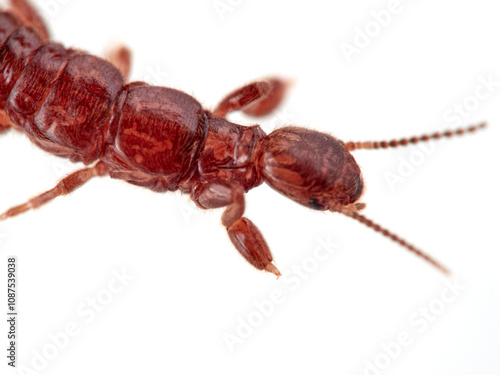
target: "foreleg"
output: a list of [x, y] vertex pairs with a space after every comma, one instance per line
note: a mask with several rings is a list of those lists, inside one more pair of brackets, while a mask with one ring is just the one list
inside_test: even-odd
[[245, 259], [257, 269], [273, 273], [277, 276], [281, 276], [280, 271], [272, 264], [273, 258], [268, 246], [259, 229], [248, 219], [243, 216], [245, 208], [244, 191], [242, 187], [234, 183], [220, 182], [212, 182], [197, 190], [192, 197], [198, 205], [205, 209], [227, 207], [222, 216], [221, 222], [226, 228], [230, 239], [235, 247]]

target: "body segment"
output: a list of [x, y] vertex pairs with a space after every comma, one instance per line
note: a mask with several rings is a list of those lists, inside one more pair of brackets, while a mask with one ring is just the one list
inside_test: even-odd
[[42, 36], [7, 12], [0, 12], [0, 37], [4, 39], [0, 49], [0, 108], [13, 127], [26, 133], [35, 144], [53, 154], [89, 164], [101, 160], [108, 165], [110, 176], [159, 191], [176, 190], [179, 182], [189, 170], [203, 147], [208, 127], [207, 117], [200, 104], [193, 97], [173, 89], [153, 86], [138, 82], [127, 84], [119, 70], [109, 62], [101, 58], [79, 51], [68, 49], [57, 43], [51, 42], [44, 43]]
[[202, 209], [225, 208], [221, 221], [232, 243], [245, 259], [258, 269], [280, 275], [264, 237], [255, 224], [245, 216], [245, 193], [264, 182], [280, 193], [300, 204], [318, 210], [331, 210], [353, 218], [388, 237], [443, 271], [448, 272], [442, 265], [401, 238], [359, 213], [365, 204], [359, 202], [364, 186], [359, 167], [350, 152], [354, 150], [404, 146], [414, 143], [473, 132], [485, 125], [386, 142], [343, 142], [328, 134], [293, 126], [281, 127], [267, 136], [258, 125], [244, 126], [229, 122], [225, 116], [238, 110], [255, 117], [267, 115], [281, 103], [287, 85], [282, 79], [274, 78], [248, 84], [228, 94], [213, 111], [205, 110], [191, 95], [166, 87], [152, 86], [142, 82], [126, 83], [130, 66], [130, 52], [122, 46], [111, 53], [110, 61], [49, 41], [46, 29], [36, 11], [24, 0], [12, 0], [12, 13], [0, 11], [0, 134], [12, 129], [24, 132], [36, 145], [50, 153], [89, 165], [68, 175], [53, 188], [0, 214], [0, 221], [41, 206], [59, 196], [69, 194], [96, 176], [109, 176], [159, 192], [179, 190], [190, 195], [193, 201]]
[[110, 131], [102, 160], [111, 167], [110, 174], [111, 178], [120, 178], [134, 184], [147, 187], [159, 192], [169, 190], [176, 190], [181, 179], [190, 172], [204, 144], [208, 129], [208, 119], [200, 104], [192, 97], [177, 90], [161, 87], [156, 87], [141, 83], [131, 83], [124, 88], [126, 93], [123, 104], [119, 109]]

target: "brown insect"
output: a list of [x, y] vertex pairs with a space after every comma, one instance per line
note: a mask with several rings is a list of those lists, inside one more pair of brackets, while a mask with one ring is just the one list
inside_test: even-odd
[[255, 268], [281, 275], [273, 263], [272, 255], [259, 229], [248, 219], [243, 216], [245, 208], [245, 193], [265, 182], [279, 192], [298, 203], [317, 210], [338, 212], [357, 220], [415, 253], [446, 273], [446, 268], [404, 240], [359, 213], [366, 205], [358, 202], [363, 192], [363, 182], [359, 167], [350, 152], [359, 149], [376, 149], [402, 146], [476, 131], [486, 124], [456, 130], [391, 141], [369, 142], [343, 142], [325, 133], [298, 127], [282, 127], [267, 135], [257, 126], [243, 126], [229, 122], [225, 117], [231, 112], [240, 110], [256, 118], [268, 114], [280, 104], [286, 89], [286, 83], [277, 77], [249, 84], [231, 93], [223, 99], [214, 111], [204, 110], [193, 97], [171, 88], [152, 86], [142, 82], [126, 82], [130, 66], [130, 51], [122, 46], [112, 52], [108, 61], [49, 41], [48, 33], [41, 18], [26, 0], [12, 0], [9, 12], [0, 12], [0, 133], [13, 129], [23, 132], [39, 147], [53, 154], [90, 165], [67, 176], [52, 189], [0, 214], [0, 221], [41, 206], [59, 196], [71, 193], [95, 176], [108, 176], [160, 192], [179, 190], [190, 195], [198, 206], [205, 209], [227, 207], [222, 216], [222, 221], [234, 246]]

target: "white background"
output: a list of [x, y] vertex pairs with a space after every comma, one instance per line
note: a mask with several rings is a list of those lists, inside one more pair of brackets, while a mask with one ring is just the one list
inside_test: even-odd
[[[487, 120], [490, 128], [475, 135], [442, 142], [392, 191], [386, 180], [387, 173], [398, 173], [401, 161], [415, 158], [417, 148], [355, 152], [365, 178], [365, 214], [426, 251], [454, 271], [450, 279], [466, 287], [452, 302], [444, 303], [441, 296], [452, 297], [440, 272], [401, 247], [360, 224], [337, 214], [309, 211], [262, 185], [247, 195], [247, 215], [262, 229], [282, 273], [304, 263], [309, 267], [319, 238], [339, 244], [335, 251], [301, 279], [300, 288], [284, 277], [278, 280], [249, 266], [231, 245], [219, 221], [222, 211], [201, 212], [180, 193], [159, 194], [108, 178], [95, 179], [70, 196], [59, 199], [37, 211], [0, 223], [0, 290], [5, 290], [7, 256], [18, 257], [18, 364], [31, 368], [35, 352], [53, 355], [39, 374], [131, 374], [162, 373], [189, 374], [208, 370], [223, 374], [287, 373], [342, 374], [375, 374], [367, 363], [378, 363], [384, 374], [499, 374], [500, 288], [498, 223], [500, 86], [486, 99], [478, 101], [477, 109], [468, 112], [464, 125]], [[474, 96], [481, 77], [500, 82], [500, 25], [493, 1], [401, 1], [398, 10], [377, 34], [373, 13], [388, 9], [388, 1], [325, 2], [317, 1], [220, 1], [231, 9], [220, 16], [211, 0], [186, 2], [69, 0], [53, 5], [45, 15], [54, 40], [101, 55], [112, 42], [123, 41], [135, 52], [132, 79], [170, 86], [194, 95], [206, 108], [213, 108], [226, 93], [245, 83], [274, 74], [295, 80], [279, 114], [262, 120], [265, 129], [289, 123], [326, 131], [343, 140], [382, 140], [453, 128], [454, 124], [443, 118], [444, 113]], [[61, 176], [79, 167], [41, 152], [19, 133], [0, 137], [0, 212], [54, 186]], [[89, 322], [76, 309], [93, 296], [106, 296], [108, 284], [123, 269], [134, 278]], [[369, 27], [377, 35], [348, 62], [339, 45], [343, 42], [353, 45], [357, 30]], [[251, 316], [256, 329], [231, 350], [224, 339]], [[54, 354], [49, 335], [59, 333], [72, 321], [80, 330]], [[268, 300], [275, 289], [285, 295], [261, 323], [254, 303]], [[426, 326], [413, 324], [421, 306], [440, 310]], [[398, 351], [390, 344], [406, 331], [412, 344]], [[250, 125], [258, 120], [235, 115], [231, 120]], [[7, 325], [1, 327], [0, 344], [5, 354]], [[384, 354], [384, 343], [395, 350], [393, 359]], [[3, 291], [0, 302], [5, 312], [7, 299]], [[37, 7], [46, 7], [49, 1], [37, 0]], [[2, 353], [1, 368], [7, 367]]]

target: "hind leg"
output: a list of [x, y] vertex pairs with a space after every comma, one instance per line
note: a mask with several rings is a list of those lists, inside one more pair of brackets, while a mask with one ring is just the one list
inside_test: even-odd
[[213, 116], [225, 118], [231, 112], [241, 110], [246, 114], [251, 116], [258, 117], [266, 115], [275, 109], [281, 102], [284, 96], [287, 87], [287, 83], [281, 79], [277, 78], [271, 78], [265, 81], [254, 82], [247, 85], [232, 92], [223, 99], [213, 112]]
[[0, 111], [0, 134], [1, 134], [8, 131], [13, 125], [6, 113], [5, 111], [1, 110]]
[[11, 208], [2, 214], [0, 214], [0, 221], [7, 219], [7, 218], [15, 216], [31, 209], [37, 208], [45, 204], [59, 196], [68, 194], [80, 187], [92, 178], [96, 176], [103, 176], [107, 174], [108, 170], [108, 166], [100, 160], [94, 166], [76, 171], [72, 173], [63, 179], [53, 188], [31, 199], [25, 203]]
[[123, 78], [127, 81], [129, 80], [130, 69], [131, 65], [131, 53], [130, 49], [124, 46], [116, 46], [108, 51], [105, 55], [108, 61], [110, 61], [122, 74]]
[[49, 34], [46, 26], [42, 18], [31, 4], [26, 0], [10, 0], [10, 5], [9, 10], [26, 26], [32, 27], [34, 29], [38, 32], [44, 41], [49, 41]]

